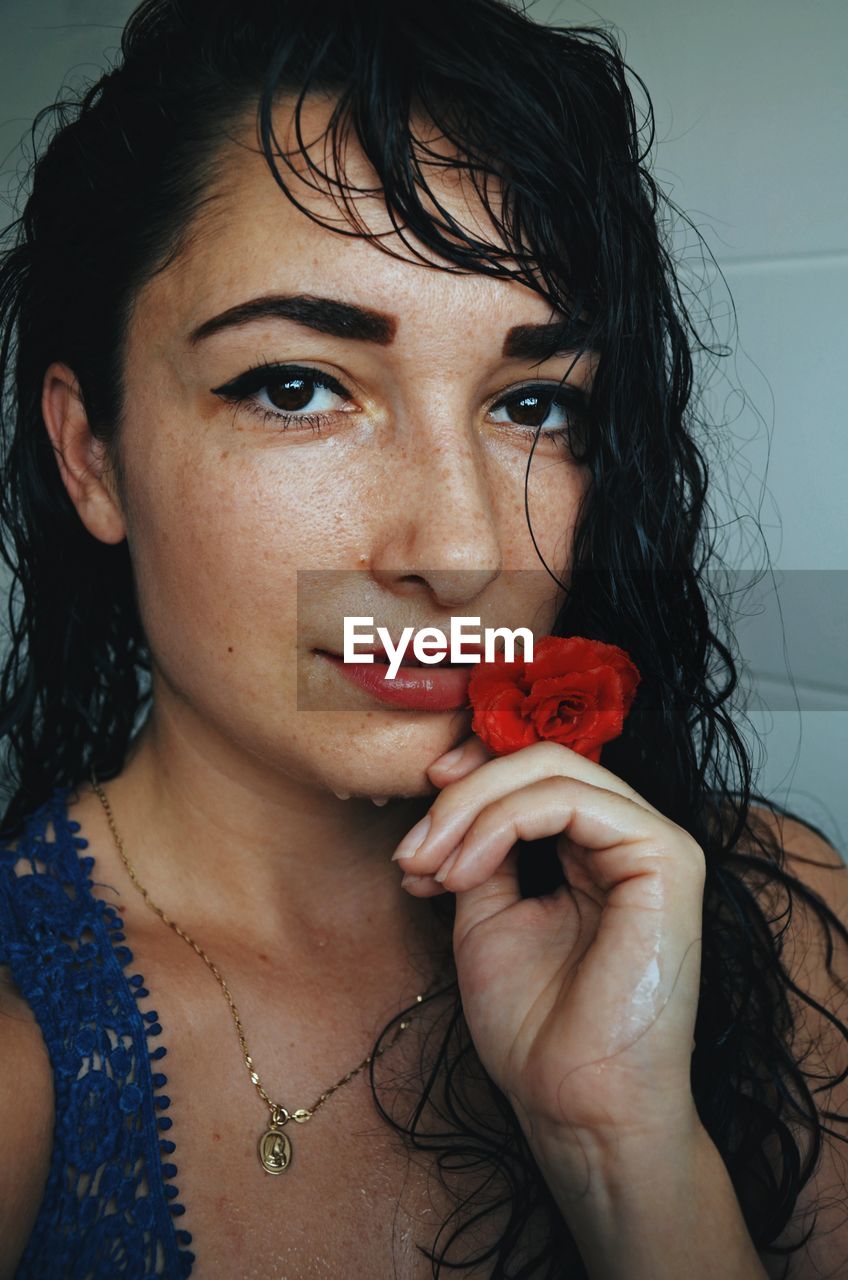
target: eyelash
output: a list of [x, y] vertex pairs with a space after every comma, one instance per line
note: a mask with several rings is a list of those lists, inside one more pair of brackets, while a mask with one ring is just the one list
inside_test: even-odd
[[213, 393], [235, 405], [244, 407], [248, 412], [266, 422], [273, 421], [280, 429], [285, 430], [292, 424], [308, 424], [319, 432], [331, 413], [306, 414], [301, 412], [294, 413], [266, 408], [256, 403], [253, 397], [271, 382], [289, 380], [300, 377], [319, 387], [325, 388], [346, 399], [351, 398], [345, 388], [332, 376], [314, 368], [293, 364], [277, 364], [270, 362], [258, 362], [231, 382], [212, 389]]
[[[334, 413], [328, 412], [312, 414], [269, 409], [256, 403], [255, 394], [274, 381], [292, 380], [299, 377], [313, 384], [315, 388], [324, 388], [345, 399], [351, 398], [345, 388], [332, 376], [313, 367], [260, 361], [230, 382], [212, 389], [213, 393], [235, 405], [244, 407], [247, 411], [264, 422], [273, 421], [279, 430], [287, 430], [293, 425], [310, 425], [315, 432], [320, 431]], [[586, 414], [587, 400], [585, 393], [579, 388], [566, 384], [552, 392], [549, 410], [556, 405], [569, 411], [570, 426], [546, 432], [541, 427], [516, 423], [506, 424], [524, 433], [532, 435], [538, 434], [543, 438], [570, 443], [570, 429], [575, 420]], [[551, 389], [551, 383], [531, 383], [515, 387], [491, 406], [491, 413], [522, 394], [545, 393]]]

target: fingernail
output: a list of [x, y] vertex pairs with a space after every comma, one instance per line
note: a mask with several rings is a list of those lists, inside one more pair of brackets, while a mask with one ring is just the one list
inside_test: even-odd
[[457, 747], [435, 761], [433, 765], [438, 765], [438, 767], [450, 770], [460, 762], [464, 749], [463, 747]]
[[406, 888], [419, 883], [428, 877], [406, 873], [402, 878], [400, 886]]
[[428, 813], [408, 832], [398, 845], [392, 856], [392, 860], [406, 859], [412, 857], [422, 845], [431, 826], [431, 815]]
[[445, 878], [450, 871], [457, 860], [461, 851], [462, 846], [461, 843], [445, 861], [439, 871], [434, 875], [434, 879], [440, 883], [444, 881]]

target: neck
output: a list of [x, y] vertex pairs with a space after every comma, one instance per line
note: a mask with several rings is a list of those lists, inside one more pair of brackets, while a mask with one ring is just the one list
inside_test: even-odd
[[[222, 750], [177, 738], [152, 715], [134, 742], [120, 775], [102, 784], [128, 858], [154, 902], [189, 933], [193, 922], [206, 939], [250, 936], [252, 943], [295, 958], [307, 954], [314, 963], [318, 948], [330, 967], [380, 956], [383, 961], [412, 953], [435, 959], [443, 955], [449, 940], [427, 900], [413, 898], [400, 888], [401, 872], [390, 856], [401, 837], [429, 807], [429, 798], [392, 800], [379, 809], [368, 799], [341, 800], [326, 790], [274, 774], [235, 769]], [[101, 830], [118, 857], [104, 811]]]

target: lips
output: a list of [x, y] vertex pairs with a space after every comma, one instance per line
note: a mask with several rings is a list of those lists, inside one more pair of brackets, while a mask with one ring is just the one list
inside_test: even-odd
[[[461, 667], [465, 669], [474, 664], [464, 663], [453, 663], [449, 661], [449, 647], [444, 653], [437, 656], [434, 651], [433, 657], [438, 661], [425, 663], [416, 658], [410, 643], [403, 657], [401, 667], [425, 667], [429, 669], [435, 667]], [[365, 646], [356, 645], [357, 655], [374, 654], [376, 663], [390, 662], [390, 655], [383, 645], [379, 643]], [[484, 653], [484, 646], [480, 644], [473, 644], [469, 642], [462, 642], [462, 652], [469, 655], [476, 654], [482, 660]], [[342, 654], [331, 650], [323, 650], [319, 649], [315, 651], [343, 660]], [[397, 643], [392, 637], [393, 646]]]
[[340, 655], [316, 649], [316, 655], [331, 665], [343, 678], [383, 704], [403, 709], [434, 712], [456, 711], [467, 706], [467, 687], [475, 664], [446, 664], [443, 659], [439, 664], [402, 664], [394, 678], [388, 678], [389, 663], [380, 661], [381, 652], [370, 648], [376, 658], [373, 663], [345, 663]]

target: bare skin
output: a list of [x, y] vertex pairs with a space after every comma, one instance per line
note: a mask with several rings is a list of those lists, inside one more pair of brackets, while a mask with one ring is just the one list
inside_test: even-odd
[[[387, 256], [371, 244], [320, 228], [283, 198], [260, 155], [227, 142], [216, 199], [173, 266], [141, 289], [129, 324], [121, 447], [127, 482], [121, 492], [88, 423], [72, 370], [56, 362], [44, 375], [43, 412], [64, 482], [86, 528], [104, 542], [128, 541], [154, 664], [154, 706], [119, 776], [104, 784], [129, 856], [153, 899], [208, 951], [230, 984], [262, 1083], [288, 1107], [305, 1106], [366, 1055], [383, 1023], [428, 985], [449, 944], [428, 903], [405, 892], [390, 854], [436, 793], [426, 771], [434, 759], [469, 735], [470, 714], [385, 711], [359, 690], [333, 685], [316, 648], [340, 648], [342, 615], [361, 611], [357, 600], [324, 591], [297, 616], [297, 570], [361, 569], [369, 612], [390, 627], [412, 608], [418, 625], [445, 626], [452, 614], [481, 616], [484, 624], [549, 628], [555, 612], [554, 584], [540, 567], [524, 514], [524, 476], [533, 435], [494, 405], [529, 383], [587, 382], [591, 369], [567, 354], [543, 362], [503, 354], [509, 330], [554, 319], [544, 299], [514, 282], [453, 275]], [[89, 842], [96, 893], [121, 907], [134, 957], [164, 1028], [179, 1185], [202, 1276], [383, 1274], [394, 1252], [401, 1276], [430, 1275], [412, 1240], [431, 1244], [448, 1208], [423, 1167], [406, 1175], [407, 1159], [373, 1110], [365, 1072], [339, 1091], [307, 1126], [293, 1127], [294, 1167], [276, 1179], [262, 1173], [255, 1151], [268, 1114], [250, 1083], [225, 998], [200, 958], [148, 909], [121, 865], [98, 797], [84, 783], [70, 812]], [[350, 400], [321, 394], [330, 416], [321, 432], [267, 423], [212, 393], [260, 360], [305, 364], [343, 383]], [[189, 343], [192, 329], [238, 303], [270, 293], [336, 298], [392, 317], [390, 342], [334, 337], [287, 319], [265, 318]], [[547, 562], [563, 569], [587, 476], [560, 441], [541, 437], [534, 455], [528, 490], [535, 538]], [[460, 185], [433, 175], [445, 201], [477, 231], [485, 221]], [[311, 687], [334, 694], [334, 708], [298, 712], [294, 652]], [[413, 1029], [390, 1054], [398, 1064], [416, 1059]], [[389, 226], [379, 200], [362, 202], [374, 230]], [[332, 216], [328, 198], [303, 189], [299, 195]], [[316, 136], [326, 108], [318, 102], [309, 109]], [[358, 1244], [349, 1238], [352, 1222], [370, 1226]], [[369, 177], [356, 156], [348, 172]]]

